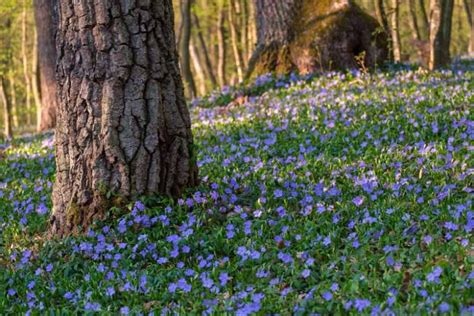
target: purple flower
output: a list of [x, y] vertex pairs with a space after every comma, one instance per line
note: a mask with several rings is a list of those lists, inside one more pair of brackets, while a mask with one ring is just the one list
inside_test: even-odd
[[333, 297], [332, 293], [328, 291], [326, 293], [325, 291], [322, 295], [323, 299], [327, 301], [331, 301]]
[[302, 277], [304, 278], [308, 278], [310, 275], [311, 271], [308, 269], [304, 269], [301, 274]]
[[358, 312], [362, 312], [365, 309], [371, 305], [371, 304], [370, 300], [364, 299], [356, 299], [354, 302], [354, 308], [357, 309]]
[[120, 309], [120, 314], [123, 315], [128, 315], [129, 313], [129, 308], [126, 306], [122, 307]]
[[228, 273], [224, 272], [223, 272], [219, 275], [219, 279], [221, 286], [225, 286], [230, 279]]
[[358, 196], [356, 197], [351, 201], [355, 204], [355, 205], [359, 207], [360, 206], [364, 203], [365, 199], [363, 196]]

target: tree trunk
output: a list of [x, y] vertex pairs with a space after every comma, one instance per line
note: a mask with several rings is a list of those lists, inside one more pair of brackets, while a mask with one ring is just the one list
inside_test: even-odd
[[375, 0], [375, 3], [376, 15], [379, 22], [380, 23], [387, 34], [390, 34], [390, 28], [385, 9], [384, 1], [382, 0]]
[[237, 73], [238, 81], [242, 82], [244, 78], [243, 67], [243, 62], [242, 53], [240, 47], [239, 48], [240, 42], [240, 32], [237, 30], [239, 29], [237, 21], [237, 15], [240, 13], [236, 9], [236, 4], [234, 0], [230, 0], [228, 16], [229, 16], [229, 27], [231, 36], [231, 40], [233, 52]]
[[226, 47], [225, 30], [224, 25], [225, 17], [224, 6], [223, 1], [218, 12], [219, 15], [217, 25], [217, 30], [218, 52], [218, 59], [217, 72], [219, 84], [221, 88], [225, 86], [227, 82], [226, 79]]
[[17, 100], [16, 87], [16, 83], [15, 74], [12, 72], [10, 72], [10, 79], [9, 77], [10, 85], [11, 105], [11, 107], [12, 127], [17, 128], [18, 128], [19, 124], [18, 115], [19, 114]]
[[27, 125], [30, 126], [33, 124], [31, 119], [32, 115], [31, 100], [31, 84], [29, 68], [28, 64], [27, 45], [27, 23], [26, 0], [23, 1], [22, 24], [22, 28], [21, 49], [23, 68], [23, 72], [25, 81], [26, 99], [27, 117], [26, 115], [27, 121]]
[[8, 97], [5, 78], [0, 76], [0, 100], [1, 98], [3, 104], [4, 118], [4, 133], [6, 138], [11, 138], [12, 136], [12, 129], [11, 106], [10, 101]]
[[391, 33], [393, 53], [393, 60], [396, 62], [401, 62], [401, 43], [399, 27], [399, 0], [392, 0], [392, 4], [391, 23]]
[[418, 61], [423, 64], [426, 61], [427, 57], [425, 53], [426, 49], [425, 49], [427, 42], [423, 40], [421, 32], [418, 23], [418, 18], [415, 0], [409, 0], [410, 25], [412, 32], [412, 43], [415, 48], [417, 52], [418, 57]]
[[180, 48], [181, 60], [181, 65], [185, 87], [185, 92], [188, 98], [192, 98], [196, 96], [196, 90], [194, 80], [191, 69], [190, 58], [190, 53], [189, 49], [191, 36], [191, 0], [184, 0], [181, 2], [182, 8], [182, 16], [181, 16], [183, 28], [182, 31], [182, 36]]
[[56, 47], [55, 38], [58, 25], [58, 5], [57, 0], [34, 0], [35, 14], [35, 18], [37, 30], [38, 58], [39, 62], [39, 70], [41, 97], [41, 110], [38, 116], [37, 129], [41, 131], [47, 130], [55, 127], [56, 123], [57, 95], [57, 84], [55, 75], [56, 61]]
[[36, 109], [36, 118], [37, 130], [41, 119], [41, 113], [42, 109], [41, 98], [39, 90], [39, 75], [38, 52], [37, 31], [35, 27], [34, 32], [34, 39], [32, 65], [31, 79], [33, 96], [35, 101]]
[[206, 82], [203, 68], [195, 45], [194, 46], [194, 42], [191, 38], [189, 50], [190, 48], [190, 53], [191, 59], [193, 64], [194, 72], [196, 75], [197, 86], [199, 89], [199, 95], [203, 96], [204, 95], [206, 94]]
[[450, 54], [449, 50], [451, 37], [451, 33], [452, 17], [454, 4], [454, 0], [431, 0], [430, 9], [430, 56], [428, 65], [430, 70], [446, 66], [450, 63]]
[[257, 18], [258, 44], [249, 64], [247, 75], [257, 75], [270, 72], [285, 73], [296, 71], [304, 74], [325, 69], [333, 69], [354, 68], [358, 67], [357, 57], [364, 56], [363, 61], [366, 67], [372, 67], [386, 58], [386, 41], [385, 34], [377, 32], [380, 27], [376, 20], [364, 12], [350, 0], [304, 0], [300, 1], [292, 0], [275, 1], [271, 0], [257, 0]]
[[410, 24], [412, 31], [412, 39], [415, 41], [421, 41], [422, 39], [420, 31], [418, 24], [418, 19], [416, 11], [416, 5], [415, 0], [409, 0], [409, 4], [410, 20]]
[[217, 84], [217, 82], [212, 65], [209, 55], [208, 49], [203, 36], [200, 25], [199, 20], [196, 14], [193, 14], [192, 18], [196, 31], [197, 42], [198, 42], [200, 48], [200, 52], [203, 57], [204, 64], [204, 68], [207, 76], [211, 82], [211, 83], [214, 88]]
[[469, 0], [464, 0], [464, 6], [468, 20], [468, 21], [470, 28], [470, 36], [469, 51], [470, 55], [474, 55], [474, 25], [473, 21], [474, 11], [474, 0], [470, 0], [471, 4], [469, 7]]
[[425, 0], [419, 0], [419, 4], [421, 16], [420, 23], [420, 28], [424, 37], [425, 38], [429, 38], [430, 26], [428, 17], [425, 4]]
[[53, 211], [50, 230], [51, 236], [62, 236], [82, 232], [96, 219], [101, 219], [110, 205], [120, 205], [140, 195], [156, 195], [179, 196], [185, 188], [195, 186], [198, 182], [196, 160], [189, 113], [185, 101], [175, 40], [172, 0], [141, 1], [137, 3], [133, 1], [60, 0], [60, 19], [57, 39], [58, 65], [57, 69], [58, 87], [58, 103], [56, 135], [56, 157], [57, 173], [53, 193]]

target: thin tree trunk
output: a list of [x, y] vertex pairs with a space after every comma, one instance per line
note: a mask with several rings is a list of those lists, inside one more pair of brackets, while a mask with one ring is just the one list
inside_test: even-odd
[[233, 52], [237, 73], [238, 82], [242, 82], [244, 77], [243, 68], [243, 60], [241, 51], [239, 46], [240, 40], [240, 35], [238, 32], [237, 19], [237, 15], [240, 13], [236, 9], [236, 3], [234, 0], [230, 0], [229, 7], [228, 18], [229, 16], [229, 27], [231, 36], [231, 40]]
[[172, 0], [142, 1], [136, 3], [131, 1], [60, 0], [60, 20], [57, 38], [58, 65], [57, 69], [58, 87], [58, 118], [55, 136], [57, 173], [53, 193], [53, 213], [51, 219], [50, 235], [59, 237], [82, 232], [96, 219], [101, 219], [109, 207], [113, 205], [120, 207], [137, 196], [158, 194], [177, 196], [185, 189], [197, 184], [197, 168], [189, 113], [185, 102], [175, 38]]
[[217, 82], [212, 65], [209, 55], [208, 49], [203, 36], [200, 25], [199, 20], [196, 14], [193, 13], [192, 17], [193, 21], [192, 21], [195, 27], [196, 31], [196, 38], [200, 48], [200, 52], [203, 57], [204, 64], [204, 68], [206, 72], [206, 76], [208, 77], [211, 82], [211, 83], [214, 88], [217, 84]]
[[191, 38], [190, 45], [190, 51], [191, 59], [193, 63], [194, 73], [196, 74], [197, 84], [198, 82], [199, 93], [201, 96], [206, 94], [206, 82], [203, 68], [201, 64], [197, 50], [194, 44], [194, 42]]
[[430, 9], [430, 56], [428, 65], [430, 70], [431, 70], [448, 65], [450, 61], [450, 54], [449, 50], [451, 37], [451, 33], [452, 17], [454, 4], [454, 0], [431, 0]]
[[249, 68], [249, 64], [256, 46], [257, 42], [257, 31], [256, 20], [257, 20], [255, 8], [255, 3], [256, 2], [252, 1], [249, 4], [249, 12], [250, 20], [248, 24], [249, 44], [249, 48], [247, 52], [247, 69]]
[[376, 15], [379, 22], [380, 23], [387, 34], [390, 34], [390, 28], [385, 9], [384, 1], [382, 0], [375, 0], [375, 3]]
[[420, 28], [422, 31], [423, 36], [424, 34], [424, 38], [428, 38], [429, 36], [430, 28], [430, 24], [425, 4], [425, 0], [419, 0], [419, 4], [421, 16], [420, 23]]
[[11, 71], [10, 74], [10, 79], [9, 77], [10, 85], [11, 105], [12, 126], [17, 129], [19, 125], [19, 123], [18, 117], [19, 113], [17, 101], [16, 86], [16, 81], [15, 76]]
[[11, 106], [10, 101], [8, 97], [5, 78], [0, 76], [0, 98], [2, 102], [3, 106], [4, 118], [4, 133], [6, 138], [11, 138], [12, 136], [12, 127]]
[[41, 120], [41, 113], [42, 109], [41, 98], [39, 90], [39, 73], [38, 54], [38, 50], [37, 31], [35, 27], [34, 34], [34, 44], [33, 48], [32, 69], [31, 76], [32, 86], [32, 90], [35, 102], [36, 108], [36, 123], [38, 127]]
[[191, 69], [190, 58], [190, 51], [191, 27], [191, 0], [184, 0], [181, 2], [182, 8], [182, 15], [181, 17], [183, 25], [181, 44], [180, 48], [181, 60], [181, 67], [185, 84], [185, 92], [188, 98], [192, 98], [196, 96], [196, 90], [194, 80]]
[[[249, 20], [249, 12], [248, 8], [249, 4], [248, 2], [244, 0], [240, 0], [241, 2], [242, 13], [241, 16], [241, 22], [240, 26], [241, 40], [240, 44], [242, 49], [242, 55], [241, 53], [243, 64], [243, 68], [246, 69], [248, 60], [247, 57], [248, 55], [248, 51], [251, 50], [251, 45], [249, 37], [248, 26]], [[250, 17], [251, 20], [253, 18], [251, 17]]]
[[225, 69], [226, 63], [226, 47], [225, 30], [224, 25], [225, 17], [224, 4], [222, 3], [219, 9], [218, 14], [219, 14], [217, 26], [218, 53], [218, 63], [217, 68], [218, 80], [221, 88], [225, 86], [227, 82], [226, 79], [226, 73]]
[[38, 113], [37, 130], [42, 131], [50, 129], [55, 127], [56, 123], [57, 95], [57, 86], [55, 70], [56, 66], [56, 45], [55, 38], [58, 26], [58, 0], [34, 0], [35, 14], [35, 18], [37, 30], [38, 60], [41, 96], [41, 111]]
[[23, 72], [25, 81], [26, 99], [27, 117], [26, 115], [27, 121], [27, 125], [30, 126], [33, 124], [31, 119], [32, 115], [31, 100], [31, 83], [28, 63], [27, 46], [27, 21], [26, 0], [23, 1], [22, 22], [22, 30], [21, 49], [23, 68]]
[[391, 33], [393, 53], [393, 58], [395, 62], [401, 62], [401, 43], [399, 25], [399, 0], [392, 0], [391, 25]]
[[413, 40], [420, 42], [422, 39], [420, 31], [418, 24], [418, 19], [416, 9], [416, 4], [415, 0], [409, 0], [409, 4], [410, 20], [410, 24], [412, 31], [412, 36]]
[[465, 10], [470, 28], [470, 34], [469, 53], [474, 56], [474, 25], [473, 21], [474, 11], [474, 0], [470, 0], [471, 4], [469, 7], [469, 0], [465, 0], [463, 1]]

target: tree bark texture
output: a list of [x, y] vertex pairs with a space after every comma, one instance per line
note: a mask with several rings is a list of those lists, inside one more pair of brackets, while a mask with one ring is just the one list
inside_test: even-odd
[[39, 121], [37, 125], [38, 131], [44, 131], [55, 127], [56, 123], [57, 95], [57, 87], [55, 69], [56, 71], [56, 43], [55, 38], [58, 26], [58, 0], [34, 0], [35, 16], [37, 31], [38, 59], [39, 67], [39, 74], [41, 97], [41, 110], [38, 116]]
[[240, 46], [240, 38], [241, 36], [237, 22], [239, 13], [236, 9], [236, 2], [233, 0], [229, 0], [229, 10], [228, 14], [229, 20], [229, 26], [231, 37], [232, 48], [237, 72], [238, 80], [240, 82], [244, 80], [243, 59], [242, 54]]
[[257, 0], [257, 18], [258, 44], [249, 64], [247, 76], [264, 74], [268, 72], [285, 73], [296, 71], [307, 73], [325, 69], [357, 68], [356, 57], [365, 53], [364, 64], [368, 67], [372, 67], [386, 59], [387, 53], [386, 33], [380, 31], [378, 22], [349, 0], [285, 0], [281, 1], [265, 0]]
[[454, 0], [431, 0], [430, 7], [430, 54], [428, 66], [430, 70], [433, 70], [448, 65], [450, 62], [450, 48], [452, 19], [454, 4]]
[[[172, 0], [139, 1], [129, 0], [116, 1], [76, 0], [59, 0], [59, 27], [57, 39], [58, 65], [57, 69], [58, 87], [58, 117], [56, 131], [56, 154], [57, 174], [53, 192], [53, 211], [50, 230], [51, 236], [61, 236], [82, 232], [96, 219], [100, 219], [109, 206], [122, 203], [139, 195], [155, 195], [178, 196], [185, 188], [197, 185], [197, 170], [190, 118], [184, 96], [175, 41]], [[114, 198], [109, 199], [109, 192]]]

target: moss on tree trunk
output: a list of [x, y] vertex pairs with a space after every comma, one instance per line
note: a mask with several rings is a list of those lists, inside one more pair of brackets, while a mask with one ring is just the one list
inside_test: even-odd
[[388, 58], [387, 35], [376, 19], [365, 13], [357, 5], [347, 0], [332, 1], [328, 0], [285, 0], [277, 3], [271, 0], [257, 0], [259, 36], [258, 45], [250, 62], [247, 76], [254, 76], [270, 72], [285, 73], [296, 71], [303, 73], [308, 73], [320, 70], [330, 70], [346, 68], [354, 68], [360, 66], [356, 57], [363, 56], [364, 67], [373, 67]]

